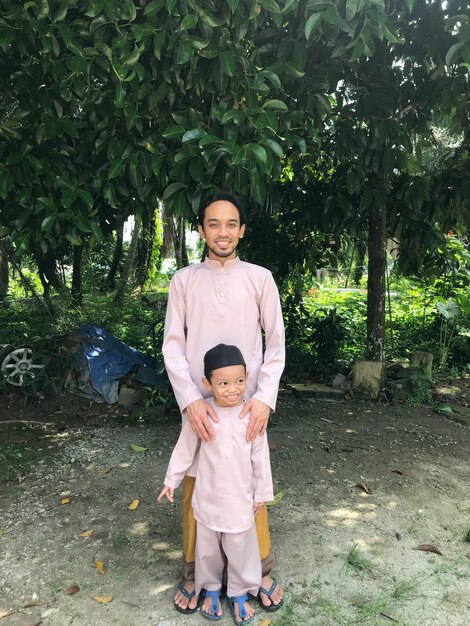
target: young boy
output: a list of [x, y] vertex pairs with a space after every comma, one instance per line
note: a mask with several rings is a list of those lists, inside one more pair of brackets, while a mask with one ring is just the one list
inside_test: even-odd
[[165, 487], [158, 497], [158, 502], [165, 496], [172, 503], [174, 492], [198, 454], [197, 476], [192, 502], [194, 514], [197, 524], [195, 575], [196, 594], [203, 590], [204, 600], [201, 608], [202, 616], [213, 621], [221, 619], [222, 613], [219, 599], [225, 560], [227, 565], [227, 593], [230, 611], [236, 624], [252, 622], [255, 612], [248, 603], [248, 593], [257, 596], [261, 582], [261, 568], [258, 544], [253, 516], [274, 497], [266, 433], [250, 443], [245, 440], [249, 416], [239, 418], [244, 399], [247, 377], [245, 361], [237, 346], [219, 344], [205, 354], [203, 383], [214, 396], [208, 400], [214, 409], [219, 421], [212, 424], [216, 432], [216, 438], [210, 443], [201, 443], [186, 418], [180, 436], [171, 457], [164, 483]]

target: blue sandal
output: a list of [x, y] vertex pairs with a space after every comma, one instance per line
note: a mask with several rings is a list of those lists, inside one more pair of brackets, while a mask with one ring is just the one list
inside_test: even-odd
[[210, 597], [212, 600], [212, 604], [211, 608], [213, 612], [213, 614], [208, 613], [201, 608], [201, 614], [207, 619], [211, 621], [217, 621], [222, 619], [223, 615], [217, 615], [217, 611], [219, 610], [219, 605], [220, 591], [215, 591], [201, 590], [201, 596], [206, 597]]
[[[274, 612], [278, 610], [282, 607], [283, 603], [282, 599], [278, 604], [274, 604], [271, 598], [274, 591], [278, 585], [278, 581], [275, 579], [273, 579], [273, 583], [269, 589], [263, 588], [265, 587], [260, 587], [258, 592], [257, 599], [259, 604], [261, 608], [268, 612]], [[267, 606], [263, 603], [261, 598], [260, 593], [266, 594], [271, 601], [271, 604]]]
[[[240, 596], [228, 597], [229, 607], [233, 620], [237, 626], [241, 624], [246, 624], [252, 622], [254, 618], [254, 613], [250, 618], [246, 619], [247, 615], [247, 612], [244, 607], [244, 603], [248, 600], [248, 595], [247, 594]], [[237, 621], [235, 615], [234, 607], [235, 603], [238, 604], [239, 610], [239, 617], [241, 621]]]
[[[195, 591], [190, 592], [184, 587], [184, 583], [182, 581], [178, 586], [178, 590], [188, 599], [188, 603], [193, 599], [195, 595]], [[182, 608], [175, 604], [174, 605], [175, 609], [179, 612], [183, 614], [187, 614], [187, 615], [195, 613], [199, 607], [200, 601], [199, 597], [196, 607], [191, 609], [187, 608]]]

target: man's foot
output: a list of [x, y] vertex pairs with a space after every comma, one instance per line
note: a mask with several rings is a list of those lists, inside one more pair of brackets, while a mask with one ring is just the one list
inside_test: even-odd
[[176, 609], [183, 614], [190, 614], [196, 612], [199, 602], [199, 596], [195, 596], [195, 585], [193, 581], [184, 581], [178, 585], [178, 589], [174, 597], [174, 604]]
[[220, 594], [220, 590], [216, 591], [211, 591], [203, 590], [204, 598], [201, 608], [201, 614], [207, 619], [213, 621], [218, 621], [222, 616], [222, 611], [219, 598]]
[[233, 619], [236, 624], [241, 624], [250, 622], [253, 620], [255, 612], [253, 608], [247, 603], [248, 595], [243, 595], [245, 596], [228, 597], [229, 605], [231, 614]]
[[283, 594], [283, 590], [276, 580], [268, 575], [262, 578], [260, 589], [258, 595], [258, 599], [260, 606], [269, 612], [273, 612], [277, 610], [282, 606]]

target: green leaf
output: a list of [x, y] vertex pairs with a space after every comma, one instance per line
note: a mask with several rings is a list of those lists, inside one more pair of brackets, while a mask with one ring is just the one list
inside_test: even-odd
[[277, 110], [278, 111], [287, 112], [288, 108], [286, 104], [282, 101], [277, 99], [272, 99], [264, 102], [263, 107], [265, 109]]
[[311, 15], [306, 21], [304, 31], [306, 39], [309, 40], [312, 33], [316, 28], [320, 22], [321, 20], [321, 13], [319, 12]]
[[151, 0], [151, 2], [145, 7], [144, 12], [144, 16], [152, 16], [157, 14], [159, 10], [163, 7], [165, 1], [161, 0]]
[[56, 215], [47, 215], [42, 222], [41, 227], [41, 231], [48, 231], [52, 229], [52, 228], [55, 224], [57, 217]]
[[239, 0], [226, 0], [228, 5], [230, 9], [232, 14], [234, 14], [235, 13], [237, 9], [239, 4]]
[[74, 224], [78, 229], [79, 230], [83, 232], [91, 232], [91, 230], [90, 225], [88, 220], [85, 216], [80, 213], [76, 213], [73, 218], [73, 222]]
[[140, 445], [133, 443], [131, 443], [130, 446], [133, 451], [137, 453], [141, 453], [147, 451], [148, 449], [148, 448], [140, 446]]
[[446, 404], [442, 404], [444, 405], [438, 405], [435, 409], [436, 412], [444, 414], [453, 414], [454, 412], [452, 408], [448, 405]]
[[168, 200], [170, 198], [176, 193], [181, 190], [186, 189], [187, 185], [183, 183], [179, 182], [176, 182], [171, 184], [166, 188], [162, 198], [164, 202]]
[[57, 212], [57, 206], [55, 202], [52, 198], [46, 197], [38, 197], [38, 202], [47, 208], [52, 211]]
[[259, 73], [273, 84], [272, 85], [278, 89], [281, 89], [281, 82], [277, 74], [274, 72], [270, 70], [264, 70]]
[[75, 200], [77, 195], [75, 190], [67, 189], [66, 189], [62, 192], [61, 199], [61, 204], [63, 208], [67, 208], [71, 206]]
[[111, 180], [117, 177], [120, 173], [123, 167], [124, 163], [123, 159], [117, 158], [112, 163], [108, 171], [108, 180]]
[[202, 147], [215, 144], [220, 143], [222, 142], [220, 138], [214, 135], [204, 135], [206, 136], [202, 137], [199, 143], [199, 146]]
[[280, 7], [278, 3], [274, 0], [259, 0], [259, 5], [264, 9], [270, 12], [275, 14], [279, 14], [282, 12]]
[[274, 506], [280, 503], [284, 496], [284, 490], [280, 490], [279, 492], [275, 494], [274, 499], [271, 501], [267, 502], [267, 506], [269, 507]]
[[13, 179], [11, 175], [8, 171], [4, 171], [0, 173], [0, 196], [2, 199], [6, 199], [7, 195], [14, 185]]
[[178, 64], [182, 65], [187, 63], [191, 58], [194, 52], [194, 48], [190, 39], [185, 40], [181, 40], [178, 49]]
[[282, 158], [284, 155], [282, 148], [279, 143], [269, 138], [265, 138], [264, 140], [263, 138], [263, 144], [267, 145], [270, 149], [277, 157]]
[[186, 15], [183, 19], [181, 23], [180, 30], [184, 31], [185, 30], [193, 29], [197, 25], [198, 19], [197, 15], [191, 14], [190, 15]]
[[224, 25], [224, 20], [217, 19], [207, 12], [202, 10], [201, 15], [202, 21], [208, 26], [214, 28]]
[[97, 222], [94, 220], [89, 220], [89, 223], [93, 234], [96, 240], [97, 241], [101, 241], [103, 238], [103, 234], [101, 229]]
[[251, 143], [246, 145], [246, 149], [250, 151], [255, 157], [257, 160], [264, 164], [266, 164], [267, 160], [267, 156], [266, 151], [263, 147], [259, 145], [254, 143]]
[[225, 51], [220, 54], [220, 64], [223, 71], [227, 76], [232, 77], [235, 75], [235, 65], [236, 65], [234, 56], [228, 51]]
[[462, 42], [458, 42], [451, 46], [446, 55], [445, 60], [446, 65], [449, 66], [451, 65], [455, 57], [462, 46]]
[[27, 251], [29, 247], [30, 239], [30, 233], [22, 233], [14, 240], [16, 253], [18, 254], [22, 254], [22, 253]]
[[92, 209], [94, 203], [92, 194], [86, 190], [82, 189], [79, 189], [77, 193], [78, 196], [89, 210]]
[[185, 128], [179, 125], [175, 126], [170, 127], [162, 133], [162, 137], [167, 138], [174, 138], [183, 136], [186, 130]]
[[206, 131], [200, 128], [195, 128], [185, 132], [181, 139], [182, 143], [186, 143], [191, 141], [195, 139], [199, 139], [207, 135]]
[[48, 16], [49, 12], [49, 5], [48, 0], [41, 0], [40, 7], [37, 19], [40, 20], [38, 21], [43, 20]]

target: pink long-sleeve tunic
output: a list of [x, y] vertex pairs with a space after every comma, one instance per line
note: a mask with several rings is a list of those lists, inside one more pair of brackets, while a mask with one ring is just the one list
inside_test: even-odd
[[[280, 378], [285, 363], [284, 328], [278, 291], [270, 271], [259, 266], [241, 261], [238, 257], [222, 264], [218, 261], [207, 258], [201, 263], [181, 269], [174, 276], [170, 284], [163, 345], [165, 365], [179, 406], [182, 412], [190, 403], [209, 395], [202, 385], [203, 369], [203, 358], [206, 351], [220, 343], [235, 344], [244, 356], [249, 374], [247, 388], [247, 398], [255, 397], [274, 410]], [[263, 355], [262, 329], [265, 334], [265, 350]]]
[[200, 443], [187, 420], [185, 420], [180, 436], [171, 457], [164, 483], [168, 487], [177, 488], [186, 473], [199, 449], [199, 460], [192, 503], [195, 519], [214, 531], [236, 533], [248, 530], [253, 524], [253, 502], [266, 502], [273, 499], [273, 488], [267, 436], [258, 437], [251, 443], [246, 442], [246, 431], [250, 415], [241, 420], [238, 416], [243, 407], [218, 407], [211, 398], [208, 400], [214, 408], [219, 419], [218, 423], [213, 423], [217, 438], [210, 444]]

